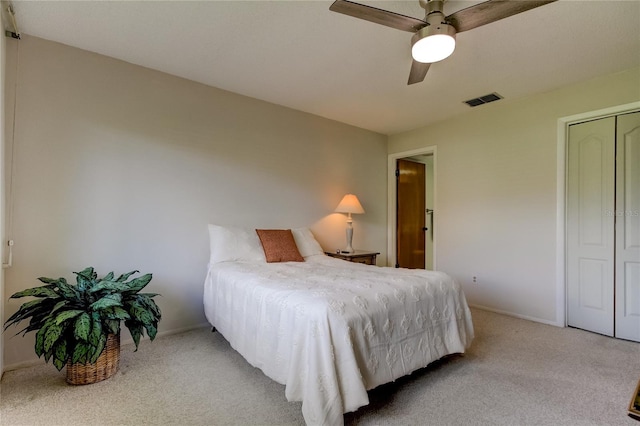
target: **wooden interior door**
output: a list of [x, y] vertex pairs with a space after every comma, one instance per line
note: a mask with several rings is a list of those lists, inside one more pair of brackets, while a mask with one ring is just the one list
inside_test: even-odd
[[397, 193], [396, 207], [397, 211], [397, 219], [396, 234], [397, 238], [396, 257], [396, 267], [419, 269], [425, 269], [425, 215], [426, 211], [425, 202], [425, 165], [408, 160], [398, 159], [396, 171]]

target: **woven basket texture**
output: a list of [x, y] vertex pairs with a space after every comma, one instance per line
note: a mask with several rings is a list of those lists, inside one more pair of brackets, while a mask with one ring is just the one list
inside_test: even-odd
[[120, 334], [109, 334], [103, 351], [94, 364], [89, 364], [73, 363], [69, 360], [67, 363], [66, 382], [73, 385], [83, 385], [95, 383], [107, 379], [116, 373], [119, 367], [120, 353]]

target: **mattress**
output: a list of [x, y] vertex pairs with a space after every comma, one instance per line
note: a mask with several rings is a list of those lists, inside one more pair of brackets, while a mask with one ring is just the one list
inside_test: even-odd
[[204, 289], [204, 306], [207, 319], [251, 365], [261, 369], [267, 376], [285, 386], [286, 398], [290, 401], [302, 401], [302, 413], [307, 424], [343, 424], [343, 414], [368, 404], [367, 390], [409, 374], [448, 354], [463, 353], [473, 340], [473, 326], [470, 312], [461, 287], [447, 274], [439, 272], [367, 266], [319, 255], [307, 257], [305, 262], [268, 263], [239, 261], [214, 263], [209, 266]]

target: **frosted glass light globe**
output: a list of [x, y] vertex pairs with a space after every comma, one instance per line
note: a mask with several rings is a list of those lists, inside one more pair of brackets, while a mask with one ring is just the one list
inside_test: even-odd
[[412, 45], [412, 57], [417, 61], [423, 63], [431, 63], [440, 61], [451, 55], [455, 49], [455, 38], [449, 35], [443, 34], [435, 34], [421, 39]]
[[443, 22], [439, 22], [429, 25], [421, 29], [412, 36], [412, 56], [415, 61], [423, 63], [431, 63], [440, 61], [451, 55], [455, 49], [456, 41], [455, 42], [456, 30], [453, 26]]

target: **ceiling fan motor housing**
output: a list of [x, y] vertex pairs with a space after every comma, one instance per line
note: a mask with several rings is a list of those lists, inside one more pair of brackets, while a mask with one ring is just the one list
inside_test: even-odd
[[441, 12], [441, 14], [443, 10], [444, 0], [419, 0], [420, 5], [426, 12], [426, 16], [427, 16], [433, 12]]

